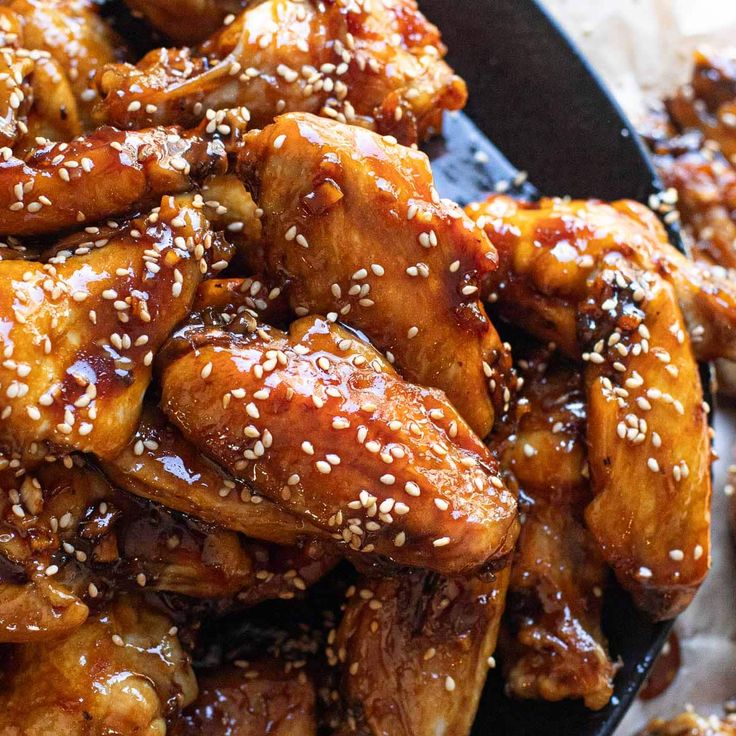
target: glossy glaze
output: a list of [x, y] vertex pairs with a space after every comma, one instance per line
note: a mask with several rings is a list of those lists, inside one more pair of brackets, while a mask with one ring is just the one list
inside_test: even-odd
[[495, 649], [509, 576], [507, 567], [493, 576], [450, 579], [426, 572], [409, 572], [387, 579], [362, 579], [350, 590], [345, 613], [334, 644], [327, 649], [328, 660], [341, 669], [346, 712], [337, 734], [369, 734], [373, 736], [464, 736], [471, 730], [480, 696]]
[[151, 379], [153, 357], [176, 324], [186, 315], [209, 259], [213, 240], [205, 219], [197, 209], [172, 207], [166, 197], [160, 209], [146, 219], [136, 220], [101, 234], [94, 228], [54, 252], [47, 262], [0, 261], [0, 342], [4, 359], [0, 372], [2, 386], [0, 440], [9, 449], [24, 451], [43, 442], [57, 449], [93, 452], [101, 457], [113, 457], [121, 451], [138, 424], [143, 395]]
[[425, 154], [395, 144], [372, 133], [308, 115], [296, 114], [280, 117], [274, 125], [248, 136], [237, 166], [262, 211], [262, 240], [252, 244], [254, 264], [272, 286], [282, 287], [295, 314], [325, 313], [363, 332], [379, 350], [383, 350], [408, 381], [441, 388], [480, 437], [486, 435], [509, 402], [514, 385], [509, 356], [479, 300], [479, 286], [496, 267], [496, 252], [481, 230], [473, 225], [453, 202], [439, 200]]
[[500, 649], [509, 693], [515, 697], [556, 701], [568, 698], [582, 698], [588, 708], [599, 709], [608, 703], [613, 691], [612, 682], [616, 667], [608, 657], [606, 640], [601, 629], [601, 611], [608, 569], [583, 521], [583, 512], [591, 498], [585, 442], [586, 405], [582, 376], [573, 365], [542, 349], [520, 351], [520, 372], [525, 382], [518, 404], [516, 425], [499, 446], [502, 466], [519, 486], [526, 503], [522, 505], [524, 521], [513, 564]]
[[[697, 266], [673, 249], [655, 215], [639, 204], [627, 201], [611, 204], [546, 199], [535, 205], [520, 205], [507, 198], [491, 198], [487, 203], [470, 207], [499, 251], [500, 269], [491, 275], [490, 293], [504, 316], [584, 359], [588, 408], [587, 442], [594, 499], [584, 512], [586, 520], [605, 558], [640, 605], [657, 618], [672, 617], [688, 604], [709, 569], [710, 444], [706, 415], [695, 355], [729, 350], [712, 315], [693, 321], [700, 308], [710, 309], [717, 301]], [[680, 303], [684, 305], [693, 339], [689, 338]]]
[[303, 669], [289, 667], [283, 661], [263, 659], [240, 667], [233, 666], [198, 674], [199, 695], [196, 701], [186, 708], [171, 730], [171, 736], [283, 736], [316, 736], [317, 730], [314, 687]]
[[104, 99], [99, 111], [100, 120], [122, 127], [142, 127], [152, 124], [197, 124], [208, 109], [247, 106], [255, 127], [267, 126], [278, 113], [296, 111], [316, 113], [391, 134], [410, 145], [440, 127], [442, 109], [461, 109], [466, 99], [465, 85], [442, 60], [444, 52], [437, 30], [418, 12], [415, 0], [389, 0], [379, 3], [340, 0], [328, 3], [314, 3], [309, 0], [270, 0], [249, 5], [240, 15], [196, 49], [159, 49], [151, 52], [136, 65], [108, 65], [99, 73], [98, 84]]
[[0, 730], [9, 734], [63, 734], [67, 736], [103, 736], [109, 734], [139, 734], [143, 736], [163, 736], [166, 732], [166, 720], [196, 698], [197, 684], [187, 656], [180, 646], [170, 621], [135, 599], [122, 598], [83, 625], [67, 638], [41, 644], [28, 644], [17, 647], [5, 664], [0, 691]]
[[111, 480], [125, 490], [221, 527], [244, 533], [248, 536], [281, 544], [295, 544], [306, 537], [327, 537], [324, 531], [304, 518], [291, 514], [269, 500], [254, 494], [244, 483], [237, 483], [220, 468], [209, 460], [170, 423], [158, 409], [148, 406], [144, 410], [138, 429], [122, 453], [110, 460], [102, 463], [102, 468]]
[[466, 572], [509, 553], [517, 533], [515, 498], [500, 482], [496, 461], [440, 392], [404, 383], [375, 350], [346, 331], [316, 316], [293, 323], [289, 333], [247, 323], [242, 334], [198, 325], [182, 329], [163, 352], [160, 367], [162, 407], [168, 416], [200, 449], [276, 503], [331, 532], [337, 542], [356, 552], [382, 554], [396, 561], [446, 572]]
[[226, 162], [223, 144], [195, 131], [183, 134], [179, 128], [159, 128], [127, 133], [108, 128], [102, 128], [71, 143], [41, 145], [24, 161], [9, 154], [0, 157], [0, 234], [18, 237], [46, 234], [91, 225], [101, 220], [134, 213], [139, 209], [154, 206], [164, 194], [189, 190], [197, 180], [224, 169]]

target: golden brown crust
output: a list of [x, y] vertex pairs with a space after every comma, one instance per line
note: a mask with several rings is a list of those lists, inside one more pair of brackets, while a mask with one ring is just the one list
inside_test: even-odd
[[70, 115], [78, 115], [81, 130], [89, 130], [93, 127], [91, 115], [93, 107], [98, 97], [93, 81], [96, 70], [105, 64], [123, 60], [126, 54], [123, 42], [99, 15], [100, 5], [92, 0], [9, 0], [8, 6], [21, 20], [24, 47], [29, 50], [44, 52], [53, 60], [60, 79], [71, 88], [75, 108], [68, 110]]
[[[731, 331], [731, 310], [699, 268], [669, 245], [655, 214], [635, 202], [623, 201], [608, 205], [597, 202], [542, 200], [536, 205], [520, 205], [507, 198], [493, 198], [484, 204], [471, 206], [468, 211], [480, 221], [499, 252], [500, 270], [490, 275], [492, 292], [503, 316], [585, 360], [589, 418], [587, 435], [594, 499], [586, 511], [586, 521], [606, 558], [623, 584], [633, 592], [641, 606], [657, 618], [670, 618], [688, 604], [709, 568], [710, 447], [702, 391], [693, 349], [703, 358], [730, 349], [722, 331]], [[680, 304], [686, 312], [695, 339], [690, 342]]]
[[71, 143], [49, 144], [39, 147], [25, 161], [11, 156], [0, 159], [0, 235], [8, 234], [18, 237], [41, 235], [83, 226], [156, 205], [164, 194], [190, 190], [197, 180], [224, 169], [226, 163], [224, 146], [194, 131], [183, 134], [180, 129], [172, 127], [125, 133], [111, 128], [102, 128]]
[[440, 129], [442, 110], [463, 108], [467, 95], [465, 85], [442, 60], [444, 53], [438, 30], [419, 13], [415, 0], [385, 0], [379, 4], [338, 0], [328, 3], [314, 3], [308, 0], [269, 0], [249, 5], [232, 23], [222, 28], [197, 49], [160, 49], [150, 52], [136, 65], [108, 65], [99, 72], [98, 83], [103, 99], [98, 115], [106, 123], [134, 129], [159, 124], [195, 125], [211, 109], [247, 106], [254, 126], [263, 127], [281, 112], [300, 111], [317, 113], [393, 135], [409, 145]]
[[163, 410], [187, 437], [236, 476], [248, 480], [254, 489], [293, 513], [301, 514], [331, 533], [337, 542], [357, 552], [381, 554], [401, 563], [427, 567], [447, 574], [469, 571], [508, 554], [517, 534], [515, 499], [499, 480], [497, 462], [439, 391], [417, 387], [402, 381], [376, 351], [344, 330], [313, 316], [292, 324], [289, 334], [251, 324], [242, 335], [199, 326], [185, 328], [162, 354], [160, 376]]
[[262, 241], [253, 244], [255, 266], [273, 285], [282, 287], [295, 314], [326, 313], [365, 333], [378, 349], [385, 352], [408, 381], [441, 388], [480, 437], [490, 432], [495, 414], [508, 406], [514, 384], [510, 368], [510, 355], [491, 324], [478, 297], [480, 283], [496, 267], [496, 253], [481, 230], [473, 226], [456, 205], [439, 199], [425, 154], [391, 143], [371, 133], [307, 115], [284, 115], [265, 130], [249, 134], [238, 166], [262, 211]]
[[734, 125], [736, 112], [736, 60], [729, 51], [719, 52], [707, 49], [699, 49], [693, 53], [694, 69], [690, 84], [680, 88], [672, 98], [665, 100], [665, 105], [672, 120], [678, 129], [685, 130], [693, 128], [700, 129], [706, 137], [717, 142], [724, 155], [730, 159], [736, 154], [736, 129]]
[[730, 716], [723, 720], [715, 716], [704, 718], [695, 713], [689, 711], [679, 715], [672, 720], [656, 719], [650, 722], [639, 736], [734, 736], [736, 732], [736, 719]]
[[288, 513], [266, 498], [252, 493], [248, 486], [236, 482], [221, 469], [205, 457], [154, 407], [146, 406], [136, 433], [122, 452], [113, 459], [102, 462], [102, 467], [107, 476], [122, 489], [210, 523], [245, 534], [250, 537], [280, 544], [295, 544], [307, 536], [329, 538], [324, 531], [304, 518]]

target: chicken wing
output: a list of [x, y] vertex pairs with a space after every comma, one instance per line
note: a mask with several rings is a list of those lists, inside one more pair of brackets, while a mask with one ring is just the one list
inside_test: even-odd
[[680, 88], [673, 97], [665, 101], [666, 108], [676, 126], [681, 130], [693, 128], [701, 130], [705, 136], [717, 143], [725, 156], [731, 161], [736, 154], [736, 58], [727, 51], [721, 52], [705, 49], [694, 51], [694, 71], [689, 85]]
[[221, 141], [194, 131], [185, 132], [173, 127], [125, 133], [111, 128], [103, 128], [71, 143], [49, 144], [40, 147], [26, 160], [10, 157], [0, 158], [0, 234], [20, 237], [47, 234], [110, 218], [155, 205], [163, 194], [189, 191], [196, 181], [227, 168], [225, 149]]
[[589, 418], [587, 432], [594, 497], [584, 516], [605, 558], [641, 606], [657, 618], [672, 617], [689, 603], [709, 568], [710, 451], [706, 415], [693, 347], [701, 352], [722, 345], [710, 328], [691, 345], [672, 285], [693, 315], [689, 298], [698, 299], [703, 292], [690, 279], [698, 268], [668, 245], [654, 214], [633, 202], [605, 204], [543, 200], [537, 205], [520, 205], [502, 197], [469, 209], [479, 218], [500, 255], [499, 277], [492, 273], [492, 293], [504, 315], [545, 339], [552, 339], [573, 355], [582, 355], [585, 363]]
[[651, 721], [639, 736], [736, 736], [736, 718], [729, 716], [724, 720], [714, 716], [704, 718], [693, 712], [687, 711], [669, 721], [658, 719]]
[[715, 146], [709, 145], [698, 131], [690, 131], [682, 135], [653, 142], [654, 162], [662, 181], [677, 193], [677, 207], [682, 214], [685, 227], [692, 239], [694, 256], [698, 259], [727, 268], [736, 268], [736, 223], [732, 217], [736, 209], [736, 171], [732, 165]]
[[409, 145], [441, 128], [442, 111], [463, 108], [466, 98], [466, 87], [443, 60], [444, 52], [438, 30], [419, 13], [415, 0], [386, 0], [370, 3], [341, 0], [318, 4], [309, 0], [267, 0], [251, 4], [232, 22], [195, 49], [160, 49], [150, 52], [135, 66], [124, 64], [103, 67], [97, 82], [103, 98], [99, 113], [103, 122], [127, 128], [176, 123], [193, 126], [210, 110], [240, 106], [249, 108], [254, 126], [263, 127], [281, 112], [300, 111], [316, 113], [392, 135]]
[[0, 682], [0, 732], [10, 735], [63, 734], [67, 736], [100, 736], [111, 733], [159, 736], [166, 732], [166, 720], [196, 699], [197, 684], [187, 656], [176, 638], [176, 632], [168, 619], [135, 599], [120, 598], [66, 638], [40, 644], [19, 645], [4, 657]]
[[165, 197], [160, 208], [146, 220], [134, 220], [98, 240], [96, 228], [87, 229], [84, 241], [74, 251], [60, 250], [47, 262], [0, 261], [0, 343], [4, 360], [0, 368], [0, 442], [21, 451], [42, 442], [60, 449], [92, 452], [101, 457], [114, 457], [122, 451], [137, 426], [143, 395], [150, 381], [152, 359], [173, 328], [187, 313], [211, 250], [213, 236], [199, 210], [172, 208]]
[[522, 529], [513, 563], [506, 610], [506, 634], [500, 644], [508, 692], [517, 697], [555, 701], [567, 698], [582, 698], [588, 708], [598, 709], [607, 705], [613, 692], [612, 681], [616, 668], [608, 657], [606, 640], [601, 631], [601, 605], [608, 572], [593, 538], [582, 523], [583, 511], [590, 499], [585, 442], [586, 407], [582, 378], [572, 365], [551, 356], [547, 350], [537, 350], [522, 359], [524, 387], [518, 406], [519, 417], [512, 434], [498, 445], [501, 463], [520, 487], [525, 501]]
[[464, 573], [510, 553], [518, 530], [514, 497], [499, 480], [496, 461], [440, 392], [404, 383], [374, 349], [345, 330], [315, 316], [293, 323], [289, 334], [251, 322], [242, 325], [242, 334], [195, 324], [180, 330], [161, 356], [160, 377], [164, 412], [200, 449], [276, 503], [331, 532], [336, 541], [354, 552], [382, 554], [400, 563], [425, 567], [446, 573]]
[[[338, 557], [315, 542], [288, 547], [258, 542], [221, 528], [198, 523], [158, 505], [130, 496], [109, 485], [99, 473], [75, 463], [68, 470], [59, 463], [46, 463], [22, 476], [2, 478], [4, 488], [0, 493], [0, 556], [0, 583], [6, 586], [0, 598], [3, 628], [0, 632], [0, 641], [36, 641], [74, 628], [84, 622], [88, 607], [108, 599], [116, 591], [143, 588], [196, 598], [220, 599], [212, 606], [217, 613], [275, 598], [289, 599], [298, 596], [336, 564]], [[20, 618], [26, 607], [40, 603], [36, 612], [26, 619]], [[58, 612], [54, 618], [54, 596], [58, 594]]]
[[295, 114], [280, 117], [271, 127], [248, 135], [237, 167], [262, 211], [262, 241], [253, 245], [253, 263], [273, 287], [283, 288], [296, 314], [325, 313], [365, 333], [409, 381], [442, 389], [481, 438], [490, 431], [495, 413], [507, 409], [513, 386], [509, 351], [503, 346], [479, 299], [479, 284], [496, 266], [496, 254], [481, 230], [473, 225], [454, 203], [439, 199], [425, 154], [396, 145], [372, 133], [308, 115]]
[[79, 115], [82, 130], [90, 130], [93, 126], [91, 111], [98, 97], [93, 81], [96, 71], [105, 64], [123, 60], [126, 54], [123, 42], [99, 15], [100, 4], [92, 0], [7, 0], [7, 6], [22, 19], [23, 46], [28, 50], [46, 52], [56, 63], [55, 67], [63, 80], [73, 91], [76, 109], [68, 111], [73, 115]]
[[134, 16], [144, 18], [148, 23], [175, 43], [185, 45], [194, 45], [203, 42], [223, 25], [226, 19], [233, 21], [229, 16], [239, 13], [249, 0], [174, 0], [125, 0]]
[[317, 730], [314, 687], [303, 670], [287, 667], [277, 660], [262, 659], [242, 667], [233, 666], [198, 674], [199, 694], [197, 700], [186, 708], [171, 730], [171, 736], [289, 736], [316, 736]]
[[[719, 358], [736, 359], [736, 290], [731, 282], [701, 263], [694, 263], [670, 245], [663, 227], [653, 212], [636, 202], [624, 200], [610, 204], [593, 201], [545, 199], [534, 205], [516, 202], [506, 197], [492, 197], [486, 203], [469, 205], [467, 212], [481, 223], [499, 254], [499, 269], [490, 275], [489, 300], [498, 302], [499, 312], [511, 321], [524, 322], [525, 327], [541, 339], [554, 341], [569, 355], [579, 357], [581, 351], [577, 340], [574, 305], [583, 297], [588, 277], [597, 270], [602, 262], [620, 258], [631, 261], [638, 269], [657, 273], [673, 285], [687, 323], [696, 357], [703, 361]], [[514, 295], [508, 299], [503, 291]]]
[[495, 648], [509, 574], [507, 567], [490, 578], [446, 578], [427, 572], [409, 572], [387, 579], [365, 579], [349, 591], [350, 597], [332, 651], [328, 649], [328, 657], [343, 667], [342, 689], [348, 708], [347, 716], [339, 734], [370, 734], [377, 736], [466, 736], [470, 731]]
[[163, 415], [157, 408], [145, 407], [139, 428], [121, 454], [101, 464], [104, 472], [119, 487], [136, 495], [155, 501], [209, 523], [243, 533], [250, 537], [282, 544], [296, 544], [306, 536], [330, 538], [325, 531], [305, 518], [290, 513], [263, 496], [253, 494], [246, 485], [234, 481], [221, 469], [202, 455]]

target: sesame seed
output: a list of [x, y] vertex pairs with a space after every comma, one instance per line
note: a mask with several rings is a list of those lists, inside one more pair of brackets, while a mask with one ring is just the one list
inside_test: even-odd
[[451, 542], [449, 537], [442, 537], [437, 539], [433, 540], [433, 546], [436, 547], [442, 547], [447, 545]]

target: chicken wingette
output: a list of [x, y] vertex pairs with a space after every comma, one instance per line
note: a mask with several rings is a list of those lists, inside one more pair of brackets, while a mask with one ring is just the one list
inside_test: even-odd
[[327, 3], [306, 0], [264, 0], [249, 4], [238, 16], [197, 48], [151, 50], [136, 66], [125, 64], [103, 66], [98, 75], [98, 86], [103, 97], [98, 114], [102, 122], [129, 129], [165, 124], [195, 125], [213, 111], [230, 107], [247, 106], [254, 127], [266, 126], [279, 113], [295, 111], [311, 112], [392, 135], [409, 145], [441, 129], [442, 111], [463, 108], [467, 95], [465, 85], [443, 60], [444, 52], [438, 30], [419, 13], [415, 0], [337, 0]]
[[[653, 213], [634, 202], [603, 203], [545, 199], [533, 205], [498, 197], [468, 208], [498, 249], [499, 269], [489, 275], [488, 294], [503, 316], [546, 340], [552, 340], [573, 357], [584, 359], [588, 411], [587, 440], [594, 498], [585, 510], [585, 520], [608, 563], [643, 608], [656, 618], [670, 618], [687, 606], [705, 577], [710, 564], [710, 446], [707, 417], [695, 355], [707, 357], [732, 350], [725, 336], [731, 332], [736, 314], [703, 277], [699, 267], [669, 245], [663, 228]], [[690, 324], [691, 339], [683, 313]], [[734, 291], [724, 282], [723, 289]]]
[[608, 703], [613, 692], [612, 681], [616, 668], [608, 656], [606, 640], [601, 630], [601, 611], [608, 570], [583, 519], [583, 511], [591, 499], [585, 443], [586, 404], [582, 377], [576, 366], [543, 348], [525, 349], [518, 361], [524, 384], [517, 407], [517, 417], [509, 435], [496, 441], [502, 466], [520, 487], [524, 521], [513, 562], [500, 650], [509, 694], [518, 697], [553, 701], [580, 697], [588, 708], [599, 709]]
[[378, 352], [348, 331], [318, 317], [306, 317], [292, 324], [289, 333], [258, 324], [252, 317], [237, 328], [230, 322], [225, 328], [194, 321], [177, 332], [159, 357], [159, 374], [164, 412], [199, 449], [275, 503], [323, 528], [350, 553], [383, 555], [397, 562], [449, 573], [469, 572], [505, 556], [512, 550], [518, 528], [515, 499], [498, 477], [498, 464], [441, 392], [404, 382]]
[[409, 382], [440, 388], [481, 438], [491, 430], [495, 417], [507, 409], [515, 386], [509, 353], [488, 318], [479, 298], [481, 285], [496, 266], [496, 252], [481, 229], [475, 226], [454, 203], [439, 198], [426, 155], [364, 130], [304, 114], [282, 115], [271, 127], [247, 134], [237, 168], [262, 211], [260, 240], [249, 245], [251, 264], [271, 288], [281, 288], [297, 316], [319, 312], [363, 332]]

